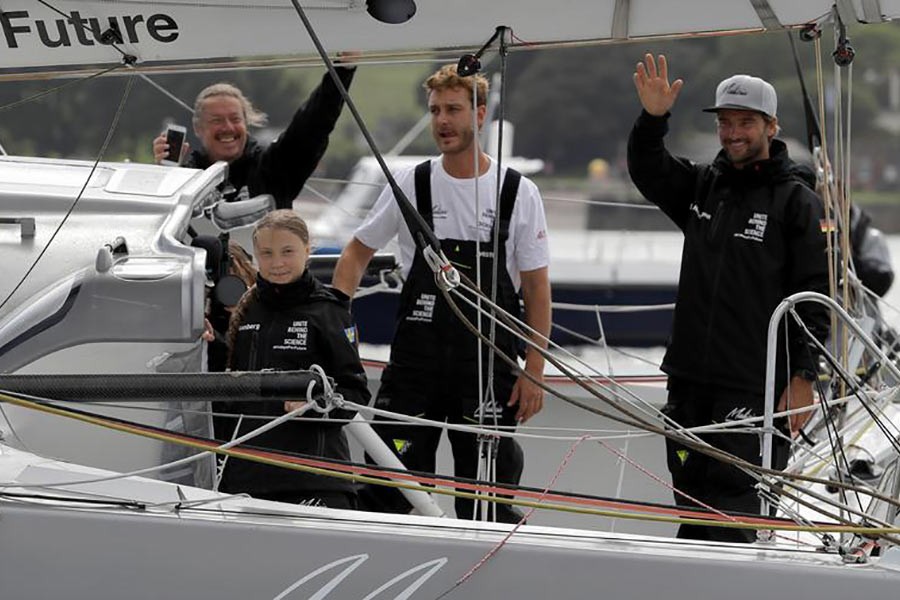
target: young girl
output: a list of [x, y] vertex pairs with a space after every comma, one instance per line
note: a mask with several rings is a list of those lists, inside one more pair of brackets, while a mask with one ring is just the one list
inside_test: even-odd
[[[233, 312], [228, 333], [230, 369], [236, 371], [306, 369], [316, 363], [335, 381], [337, 390], [347, 400], [366, 405], [370, 397], [355, 343], [355, 330], [348, 311], [334, 295], [307, 271], [306, 265], [310, 252], [309, 235], [305, 222], [291, 210], [283, 209], [269, 213], [254, 228], [253, 243], [258, 265], [256, 285], [247, 291]], [[254, 497], [286, 502], [320, 504], [336, 508], [356, 508], [356, 492], [352, 481], [230, 458], [226, 464], [219, 489], [231, 493], [248, 493]], [[290, 421], [252, 439], [248, 444], [256, 447], [339, 460], [351, 460], [348, 444], [340, 422], [330, 420], [352, 418], [353, 412], [333, 409], [330, 414], [313, 421]], [[277, 417], [298, 406], [296, 402], [252, 402], [228, 401], [227, 412], [244, 416], [236, 435], [240, 436], [264, 424], [267, 420], [250, 416]], [[306, 412], [307, 417], [318, 413]]]

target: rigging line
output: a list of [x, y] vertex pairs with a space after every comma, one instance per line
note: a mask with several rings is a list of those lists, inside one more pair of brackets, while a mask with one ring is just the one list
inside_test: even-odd
[[[59, 414], [66, 414], [66, 412], [59, 409], [55, 409], [52, 407], [34, 407], [51, 412], [55, 411]], [[825, 480], [821, 480], [813, 478], [805, 477], [800, 477], [794, 476], [795, 479], [807, 480], [816, 482], [820, 482], [824, 481], [827, 483], [832, 483]], [[886, 501], [894, 504], [892, 500], [887, 499]], [[773, 471], [773, 473], [779, 474], [781, 472]], [[88, 418], [86, 417], [82, 417], [82, 421]], [[67, 412], [71, 413], [74, 411], [69, 411]], [[108, 418], [107, 421], [111, 421]], [[12, 399], [15, 400], [15, 398]]]
[[87, 76], [69, 81], [58, 86], [53, 87], [34, 94], [28, 97], [0, 106], [0, 111], [4, 111], [25, 104], [35, 101], [45, 96], [59, 92], [68, 87], [83, 83], [102, 76], [118, 69], [122, 68], [123, 64], [118, 64]]
[[[862, 384], [854, 379], [850, 374], [841, 370], [839, 372], [841, 379], [850, 383], [853, 387], [853, 396], [857, 398], [861, 407], [892, 445], [894, 451], [900, 455], [900, 441], [897, 440], [900, 436], [900, 430], [893, 420], [889, 418], [877, 404], [875, 400], [870, 400], [863, 391]], [[878, 414], [875, 413], [877, 409]]]
[[[849, 206], [846, 188], [850, 183], [843, 178], [849, 148], [846, 147], [844, 118], [845, 114], [843, 72], [842, 67], [834, 60], [834, 134], [835, 182], [837, 210], [840, 217], [837, 232], [840, 255], [835, 257], [835, 261], [840, 261], [840, 274], [847, 273], [849, 268], [848, 261], [850, 252], [849, 239]], [[844, 26], [836, 7], [833, 31], [835, 46], [839, 46], [844, 35]], [[847, 277], [841, 277], [841, 302], [844, 307], [850, 308], [849, 291], [849, 282]], [[843, 360], [843, 366], [847, 368], [848, 352], [848, 340], [846, 335], [838, 335], [837, 339], [841, 344], [841, 350], [837, 355]], [[840, 322], [838, 331], [845, 332], [846, 326]]]
[[[537, 348], [533, 341], [535, 336], [542, 336], [537, 331], [521, 320], [514, 318], [503, 310], [500, 306], [492, 303], [490, 316], [495, 319], [498, 314], [502, 321], [501, 325], [509, 332], [518, 337], [524, 342]], [[646, 402], [636, 394], [624, 388], [608, 373], [602, 373], [573, 354], [565, 348], [543, 336], [553, 350], [562, 352], [565, 357], [574, 361], [598, 377], [610, 380], [612, 384], [620, 392], [640, 402]], [[606, 384], [596, 381], [590, 376], [570, 370], [569, 374], [589, 379], [592, 383], [602, 386], [608, 390], [609, 388]], [[453, 291], [465, 302], [472, 306], [472, 301], [465, 297], [459, 289]], [[463, 286], [461, 290], [469, 292], [475, 295], [479, 293], [469, 286]], [[546, 358], [549, 354], [549, 350], [541, 347], [542, 353]], [[628, 355], [624, 351], [620, 351], [624, 355]]]
[[854, 383], [854, 379], [827, 351], [821, 343], [813, 337], [806, 327], [802, 320], [798, 320], [800, 326], [814, 343], [831, 367], [837, 371], [842, 380], [853, 383], [854, 387], [854, 394], [857, 398], [864, 409], [869, 412], [870, 416], [885, 436], [897, 454], [900, 455], [900, 440], [897, 439], [896, 433], [900, 432], [896, 427], [894, 433], [889, 432], [883, 422], [869, 409], [867, 404], [859, 393], [859, 386]]
[[[470, 341], [476, 348], [477, 398], [478, 407], [477, 414], [479, 428], [484, 426], [489, 392], [493, 382], [493, 353], [488, 356], [488, 381], [484, 382], [486, 369], [483, 363], [484, 358], [480, 339], [475, 337]], [[481, 149], [479, 143], [472, 143], [472, 159], [474, 200], [475, 244], [475, 280], [480, 289], [482, 283], [481, 264], [481, 237], [478, 228], [480, 217], [480, 209]], [[492, 451], [491, 438], [480, 434], [477, 438], [477, 455], [476, 478], [485, 479], [485, 471], [496, 465]], [[472, 117], [471, 126], [476, 135], [479, 129], [478, 122], [478, 81], [472, 81]], [[482, 312], [481, 300], [479, 296], [476, 311], [476, 326], [482, 331]], [[478, 505], [472, 512], [471, 520], [476, 520], [479, 514], [488, 519], [483, 503]], [[489, 334], [491, 340], [495, 340], [493, 328]], [[494, 417], [494, 425], [497, 425], [495, 411], [491, 410]], [[478, 78], [477, 67], [475, 72], [471, 77]], [[493, 262], [498, 263], [495, 252]], [[495, 226], [498, 221], [495, 211]], [[500, 172], [498, 168], [497, 175], [498, 180]]]
[[[832, 411], [824, 405], [822, 413], [829, 442], [835, 462], [836, 471], [839, 481], [844, 482], [844, 475], [838, 464], [842, 462], [847, 474], [851, 473], [850, 464], [845, 452], [842, 440], [838, 432], [838, 426], [834, 421]], [[819, 342], [812, 334], [793, 306], [789, 312], [795, 323], [807, 337], [817, 343]], [[789, 319], [784, 319], [784, 330], [785, 340], [790, 339], [788, 335]], [[825, 390], [821, 389], [820, 382], [816, 380], [816, 390], [821, 397], [825, 397]], [[842, 505], [847, 503], [846, 490], [839, 489]], [[811, 358], [811, 352], [806, 345], [807, 358]], [[788, 370], [790, 370], [789, 351], [786, 359], [788, 363]], [[857, 494], [857, 502], [859, 498]]]
[[[789, 479], [783, 479], [781, 483], [782, 487], [779, 493], [784, 496], [793, 500], [798, 504], [815, 511], [824, 517], [830, 518], [840, 523], [852, 523], [851, 520], [842, 516], [845, 512], [858, 517], [865, 522], [874, 522], [883, 525], [887, 525], [886, 523], [854, 508], [846, 504], [839, 503], [824, 495], [816, 492], [811, 488], [803, 488]], [[805, 494], [827, 506], [835, 507], [841, 511], [840, 515], [829, 512], [821, 506], [816, 505], [801, 496]], [[855, 487], [848, 488], [868, 495], [888, 498], [882, 494], [877, 494], [872, 490], [859, 490]], [[764, 486], [777, 486], [777, 482], [764, 482]], [[894, 543], [899, 543], [900, 539], [884, 537]], [[800, 496], [786, 489], [791, 488], [797, 491]], [[832, 486], [840, 484], [840, 482], [829, 482]], [[891, 505], [896, 505], [896, 501], [890, 500]]]
[[[108, 46], [120, 53], [125, 63], [129, 64], [134, 62], [138, 59], [119, 48], [118, 44], [121, 43], [121, 34], [118, 28], [111, 27], [106, 32], [94, 31], [94, 37], [100, 44]], [[83, 20], [79, 19], [73, 19], [71, 15], [62, 11], [44, 0], [37, 0], [39, 4], [43, 5], [50, 10], [64, 17], [73, 27], [86, 36], [89, 32], [89, 28], [84, 25]]]
[[129, 68], [133, 70], [137, 76], [180, 106], [184, 108], [193, 115], [194, 111], [193, 107], [192, 107], [170, 92], [161, 85], [152, 80], [149, 76], [137, 69], [136, 69], [134, 65], [128, 65]]
[[[572, 442], [585, 435], [589, 435], [589, 440], [596, 441], [603, 439], [629, 439], [649, 436], [654, 433], [644, 431], [640, 433], [612, 429], [592, 430], [545, 427], [522, 426], [521, 429], [534, 430], [565, 431], [572, 430], [582, 435], [572, 436], [542, 435], [517, 431], [518, 426], [499, 426], [495, 429], [486, 429], [471, 425], [430, 420], [423, 417], [417, 417], [376, 408], [372, 406], [360, 405], [347, 401], [344, 405], [355, 410], [384, 418], [384, 420], [365, 419], [371, 423], [394, 423], [401, 420], [405, 426], [426, 426], [474, 434], [487, 434], [514, 439], [518, 438], [548, 441]], [[699, 434], [714, 433], [742, 433], [758, 435], [761, 428], [755, 427], [748, 428], [744, 426], [761, 422], [764, 417], [759, 416], [730, 422], [705, 425], [681, 429], [681, 431]], [[802, 408], [777, 414], [780, 416], [802, 412], [811, 409]], [[617, 433], [624, 435], [590, 435], [592, 432]], [[791, 439], [781, 434], [785, 440]], [[843, 400], [837, 400], [833, 403], [839, 403]]]
[[[759, 478], [762, 472], [779, 477], [780, 471], [760, 467], [714, 447], [682, 429], [664, 414], [657, 414], [677, 429], [671, 430], [655, 426], [605, 396], [573, 376], [571, 371], [547, 352], [542, 350], [542, 353], [548, 361], [593, 396], [613, 406], [628, 417], [635, 419], [634, 423], [624, 417], [606, 412], [586, 404], [549, 387], [526, 371], [519, 369], [520, 373], [533, 383], [568, 403], [588, 411], [628, 425], [636, 426], [674, 440], [697, 451], [742, 469], [751, 477]], [[463, 324], [475, 335], [485, 339], [481, 332], [477, 331], [459, 309], [447, 290], [442, 290], [451, 308]], [[507, 356], [486, 338], [485, 341], [505, 362], [518, 369], [517, 363]], [[498, 313], [502, 321], [513, 322], [501, 309]], [[463, 273], [461, 278], [465, 285], [471, 289], [472, 283]]]
[[134, 501], [89, 498], [73, 497], [47, 494], [23, 493], [0, 491], [0, 497], [23, 504], [46, 506], [45, 502], [39, 503], [33, 502], [39, 500], [46, 500], [60, 502], [66, 502], [72, 504], [105, 507], [110, 506], [124, 508], [130, 508], [140, 510], [146, 510], [147, 504]]
[[0, 402], [0, 413], [5, 421], [13, 437], [19, 444], [21, 448], [27, 452], [35, 453], [30, 448], [19, 435], [13, 422], [7, 414], [2, 402]]
[[[626, 387], [610, 379], [611, 385], [617, 389], [612, 391], [609, 384], [601, 382], [570, 369], [546, 350], [535, 344], [530, 335], [526, 335], [525, 330], [537, 335], [536, 331], [520, 321], [513, 318], [500, 308], [494, 304], [491, 308], [499, 315], [502, 326], [525, 342], [529, 346], [540, 352], [547, 362], [559, 369], [562, 374], [587, 391], [593, 396], [612, 406], [638, 421], [634, 422], [625, 420], [621, 417], [601, 411], [595, 413], [625, 424], [645, 428], [647, 423], [611, 399], [604, 396], [587, 384], [583, 379], [587, 379], [594, 385], [618, 398], [622, 399], [630, 397], [636, 401], [629, 403], [646, 414], [647, 410], [638, 403], [644, 403], [649, 406], [653, 417], [667, 418]], [[449, 304], [456, 315], [473, 334], [480, 337], [509, 365], [526, 376], [528, 380], [555, 396], [592, 412], [599, 410], [579, 402], [551, 388], [531, 374], [519, 367], [518, 362], [505, 355], [497, 346], [493, 344], [474, 328], [450, 296], [449, 292], [444, 291]], [[472, 282], [464, 275], [460, 275], [465, 284], [462, 288], [473, 293], [479, 293], [472, 289]], [[465, 301], [472, 304], [458, 289], [453, 291]]]
[[673, 310], [675, 306], [675, 303], [659, 304], [635, 305], [609, 305], [587, 304], [580, 304], [553, 302], [553, 308], [578, 312], [596, 312], [619, 313], [654, 312], [658, 311]]
[[[791, 507], [786, 505], [781, 497], [766, 490], [760, 489], [759, 495], [766, 498], [771, 506], [776, 507], [790, 519], [799, 524], [806, 525], [813, 525], [813, 521], [805, 517], [796, 510]], [[775, 537], [800, 546], [805, 546], [809, 548], [829, 547], [830, 544], [828, 538], [830, 537], [828, 533], [822, 533], [813, 531], [811, 534], [819, 538], [819, 546], [807, 541], [801, 540], [798, 533], [796, 539], [783, 534], [775, 534]]]
[[579, 340], [587, 343], [593, 346], [606, 346], [601, 342], [602, 338], [602, 333], [599, 338], [595, 340], [595, 339], [584, 334], [571, 329], [554, 322], [551, 322], [551, 328], [563, 332]]
[[[711, 446], [691, 435], [686, 437], [683, 430], [671, 431], [654, 426], [642, 421], [638, 426], [676, 441], [692, 449], [723, 462], [730, 464], [742, 470], [750, 476], [761, 481], [766, 476], [777, 479], [782, 479], [782, 485], [787, 486], [800, 487], [788, 480], [782, 471], [759, 466]], [[628, 422], [617, 415], [610, 415], [575, 400], [554, 390], [552, 394], [572, 404], [583, 408], [587, 410], [627, 424]], [[826, 480], [794, 474], [791, 478], [814, 483], [820, 483]], [[587, 391], [601, 400], [609, 401], [581, 382], [576, 382]], [[804, 489], [806, 493], [825, 503], [832, 503], [830, 499]], [[900, 506], [896, 500], [879, 494], [879, 498], [896, 506]], [[843, 486], [847, 489], [856, 489], [842, 482], [829, 482], [829, 485]], [[457, 315], [466, 326], [472, 330], [471, 324], [457, 311]], [[548, 389], [526, 372], [522, 372], [533, 382]], [[561, 365], [553, 362], [549, 355], [547, 359], [565, 373], [565, 368]], [[492, 347], [504, 360], [509, 361], [497, 348]], [[620, 411], [633, 417], [631, 413], [622, 407], [618, 407]], [[458, 311], [454, 303], [450, 302], [451, 307]], [[805, 501], [792, 495], [799, 502]], [[829, 515], [836, 520], [840, 517]], [[501, 318], [505, 318], [501, 312]]]
[[[863, 400], [864, 394], [860, 393], [861, 387], [856, 381], [825, 349], [809, 330], [794, 307], [790, 307], [790, 313], [795, 322], [802, 330], [804, 334], [816, 344], [818, 350], [825, 353], [825, 358], [837, 372], [842, 381], [850, 384], [853, 389], [853, 394], [872, 420], [889, 441], [895, 452], [900, 453], [900, 448], [881, 420], [869, 406], [868, 399]], [[856, 479], [853, 475], [842, 437], [838, 431], [838, 427], [833, 418], [833, 412], [823, 406], [822, 414], [835, 462], [841, 461], [846, 470], [845, 474], [835, 463], [835, 469], [839, 480], [843, 481], [846, 474], [851, 480]], [[825, 390], [821, 389], [821, 383], [817, 379], [816, 386], [820, 396], [825, 398]], [[855, 491], [857, 505], [862, 506], [862, 501], [859, 497], [859, 492]], [[842, 502], [847, 503], [844, 490], [840, 490]], [[807, 353], [811, 356], [811, 350], [806, 346]], [[847, 341], [843, 345], [847, 347]]]
[[[655, 431], [660, 434], [677, 441], [697, 451], [734, 466], [744, 471], [750, 476], [761, 481], [764, 481], [763, 475], [784, 480], [782, 485], [800, 487], [784, 479], [784, 475], [780, 470], [766, 469], [748, 462], [711, 446], [702, 441], [695, 442], [693, 437], [685, 438], [684, 431], [669, 431], [653, 427], [645, 423], [638, 425], [650, 431]], [[598, 413], [603, 411], [589, 407], [554, 391], [553, 394], [575, 405], [584, 407], [591, 412]], [[826, 503], [831, 503], [830, 499], [815, 495], [808, 490], [803, 490], [807, 493]], [[458, 315], [463, 322], [471, 329], [471, 325], [462, 316]], [[793, 478], [809, 481], [813, 478], [803, 476]], [[610, 415], [609, 418], [625, 422], [621, 417]], [[796, 501], [800, 503], [806, 502], [791, 494]], [[832, 519], [841, 520], [839, 516], [829, 515]], [[847, 489], [853, 489], [849, 485], [838, 482], [842, 485], [846, 485]], [[624, 409], [620, 408], [625, 414], [631, 414]], [[893, 499], [884, 499], [894, 504]], [[530, 374], [525, 375], [531, 379]], [[455, 303], [450, 305], [455, 307]], [[593, 394], [592, 390], [587, 390]]]
[[625, 202], [604, 201], [602, 200], [595, 200], [584, 198], [574, 198], [550, 195], [542, 195], [543, 201], [562, 202], [573, 203], [594, 206], [601, 206], [619, 208], [660, 211], [658, 206], [647, 203]]
[[[814, 159], [818, 161], [817, 170], [818, 189], [824, 205], [826, 226], [826, 248], [829, 258], [828, 263], [829, 291], [830, 297], [836, 297], [836, 268], [834, 255], [835, 241], [832, 232], [835, 217], [832, 194], [832, 181], [830, 165], [828, 158], [828, 148], [827, 133], [824, 127], [824, 119], [819, 124], [821, 148], [819, 153], [814, 155]], [[821, 58], [821, 36], [817, 36], [814, 40], [814, 47], [816, 82], [816, 89], [818, 100], [818, 114], [825, 118], [825, 94], [824, 71]], [[831, 331], [837, 331], [837, 315], [832, 312], [830, 317], [831, 323]]]
[[[502, 150], [503, 134], [503, 122], [505, 111], [505, 92], [507, 57], [505, 42], [506, 27], [501, 26], [496, 28], [494, 34], [476, 55], [475, 64], [478, 65], [477, 59], [499, 36], [500, 75], [498, 113], [495, 190], [494, 197], [494, 220], [492, 225], [491, 298], [492, 303], [496, 303], [499, 273], [500, 268], [506, 269], [506, 264], [500, 265], [499, 234], [501, 219], [501, 200], [503, 156]], [[482, 348], [479, 338], [474, 338], [478, 353], [477, 357], [479, 384], [479, 424], [483, 424], [489, 403], [496, 403], [494, 363], [496, 359], [494, 353], [488, 353], [486, 372], [487, 381], [483, 383], [484, 373]], [[477, 230], [477, 224], [480, 218], [480, 162], [482, 150], [479, 143], [474, 143], [473, 147], [476, 233], [475, 241], [476, 249], [475, 265], [476, 271], [476, 283], [480, 290], [482, 282], [481, 263], [481, 238]], [[497, 457], [494, 453], [495, 445], [494, 438], [480, 436], [478, 440], [478, 453], [485, 460], [479, 460], [478, 471], [484, 468], [496, 472]], [[478, 124], [477, 81], [473, 81], [473, 127], [477, 132]], [[482, 330], [483, 312], [480, 293], [477, 297], [476, 317], [478, 330]], [[496, 320], [490, 318], [488, 338], [492, 341], [496, 341]], [[494, 428], [499, 424], [497, 411], [492, 410], [491, 415]], [[478, 78], [478, 66], [476, 72], [469, 76]]]
[[[447, 294], [448, 302], [457, 316], [472, 333], [480, 338], [511, 367], [520, 373], [525, 374], [528, 379], [552, 395], [562, 398], [566, 396], [551, 388], [526, 371], [520, 368], [517, 361], [508, 356], [476, 329]], [[602, 416], [613, 419], [628, 425], [642, 427], [638, 421], [632, 422], [581, 403], [572, 399], [566, 400], [574, 403], [578, 406]], [[544, 357], [555, 366], [565, 375], [569, 376], [578, 385], [585, 386], [580, 377], [549, 359], [550, 356], [548, 352]], [[505, 323], [501, 323], [504, 328], [518, 336], [529, 344], [533, 343], [520, 329], [514, 329]], [[607, 384], [589, 378], [593, 384], [610, 393], [619, 394], [611, 391]], [[612, 384], [620, 388], [620, 393], [627, 394], [632, 392], [614, 382]], [[604, 397], [596, 396], [607, 403], [615, 405], [614, 401]], [[461, 295], [461, 299], [472, 305], [470, 300]], [[592, 390], [591, 394], [597, 396]], [[472, 283], [466, 280], [467, 284]]]
[[126, 84], [125, 89], [105, 139], [78, 194], [42, 249], [20, 280], [3, 301], [0, 305], [1, 311], [29, 277], [48, 250], [59, 233], [65, 225], [74, 210], [79, 203], [84, 193], [100, 163], [116, 130], [125, 105], [133, 85], [134, 77], [129, 77]]
[[290, 0], [293, 6], [339, 92], [380, 167], [393, 193], [395, 200], [413, 239], [423, 253], [428, 250], [439, 258], [443, 268], [446, 264], [448, 269], [452, 269], [441, 250], [440, 242], [419, 213], [411, 204], [399, 186], [384, 159], [348, 92], [304, 11], [297, 0]]
[[607, 341], [607, 338], [604, 330], [602, 317], [600, 311], [595, 311], [595, 315], [599, 334], [599, 340], [601, 343], [607, 362], [607, 371], [612, 379], [614, 376], [611, 355]]
[[[90, 420], [92, 417], [96, 420], [105, 420], [110, 423], [124, 423], [123, 427], [130, 423], [106, 417], [91, 415], [91, 413], [84, 413], [83, 411], [79, 411], [68, 409], [55, 408], [51, 405], [43, 405], [52, 412], [66, 416], [72, 415], [72, 419], [77, 415], [83, 416], [84, 420], [88, 420], [88, 422], [95, 422]], [[353, 405], [354, 408], [366, 408], [361, 406]], [[31, 408], [37, 408], [34, 406], [28, 406]], [[138, 426], [139, 427], [145, 427], [143, 426]]]
[[[441, 600], [468, 580], [504, 547], [512, 537], [531, 516], [537, 508], [532, 506], [500, 541], [493, 547], [462, 576], [455, 582], [453, 586], [437, 597], [437, 600]], [[544, 499], [567, 467], [577, 448], [587, 438], [581, 437], [570, 448], [564, 457], [559, 466], [537, 501], [539, 503]]]
[[[785, 477], [794, 472], [799, 472], [814, 475], [818, 473], [829, 464], [834, 455], [824, 454], [824, 448], [820, 451], [820, 447], [831, 447], [827, 440], [808, 446], [800, 446], [794, 450], [793, 462], [785, 469]], [[867, 432], [868, 428], [857, 428], [853, 431], [855, 438], [847, 444], [854, 448], [854, 442], [859, 440]], [[846, 425], [838, 434], [842, 436], [851, 432], [850, 425]], [[793, 440], [781, 432], [777, 432], [778, 437], [792, 443]]]
[[[312, 176], [306, 180], [309, 182], [333, 184], [350, 185], [383, 189], [385, 184], [381, 183], [360, 181], [354, 181], [350, 179], [335, 178]], [[320, 197], [330, 203], [335, 203], [335, 201], [327, 196], [323, 194]]]
[[[483, 434], [513, 439], [527, 439], [560, 442], [571, 442], [577, 440], [585, 434], [584, 430], [577, 430], [583, 435], [575, 436], [544, 435], [508, 430], [512, 428], [500, 426], [496, 429], [488, 429], [481, 427], [456, 423], [438, 422], [420, 417], [405, 415], [368, 406], [357, 405], [353, 403], [347, 402], [347, 406], [359, 411], [382, 417], [391, 420], [382, 422], [392, 422], [401, 421], [406, 425], [414, 425], [436, 427], [443, 429], [476, 435]], [[649, 433], [635, 435], [633, 431], [628, 437], [646, 437]], [[589, 439], [596, 440], [602, 439], [595, 435], [589, 435]], [[611, 436], [610, 439], [618, 439], [624, 436]]]
[[[839, 468], [835, 468], [839, 483], [845, 483], [845, 477], [852, 481], [859, 481], [853, 475], [845, 452], [843, 443], [837, 431], [837, 426], [831, 423], [831, 411], [825, 411], [826, 426], [829, 436], [829, 445], [838, 449], [833, 453], [842, 460], [846, 469], [846, 473]], [[900, 453], [896, 440], [888, 433], [878, 417], [874, 415], [867, 403], [858, 392], [858, 385], [854, 391], [862, 407], [868, 412], [871, 419], [885, 435], [896, 452]], [[840, 365], [826, 352], [825, 357], [844, 380], [849, 378]], [[860, 515], [857, 511], [851, 509], [847, 503], [845, 495], [845, 488], [841, 487], [839, 490], [841, 494], [843, 509], [850, 513]], [[861, 507], [863, 503], [859, 497], [859, 493], [870, 494], [867, 490], [860, 490], [856, 485], [846, 489], [853, 492], [856, 496], [857, 505]], [[800, 325], [810, 335], [804, 323], [794, 314]], [[830, 422], [835, 431], [832, 436], [832, 429], [828, 427]], [[822, 346], [817, 340], [813, 339], [817, 346]], [[807, 493], [816, 497], [812, 492], [808, 491]]]
[[803, 73], [799, 55], [792, 32], [788, 30], [786, 33], [791, 46], [796, 73], [800, 84], [803, 106], [807, 132], [807, 145], [810, 152], [813, 153], [817, 147], [821, 146], [822, 134], [818, 119], [813, 108]]
[[[455, 477], [425, 477], [383, 468], [358, 467], [338, 461], [318, 460], [290, 454], [253, 449], [227, 450], [217, 450], [218, 442], [211, 444], [206, 440], [183, 434], [172, 434], [151, 426], [136, 425], [129, 427], [108, 418], [89, 418], [74, 411], [66, 411], [42, 404], [35, 404], [12, 395], [0, 395], [5, 400], [21, 406], [26, 406], [47, 412], [142, 436], [247, 459], [286, 468], [368, 483], [413, 489], [421, 489], [420, 483], [431, 485], [450, 485], [463, 488], [517, 496], [534, 497], [538, 492], [532, 489], [506, 485], [480, 486]], [[530, 501], [518, 501], [501, 497], [492, 497], [489, 501], [518, 506], [531, 506], [577, 513], [620, 518], [673, 521], [671, 517], [647, 516], [554, 504], [541, 504]], [[629, 503], [594, 500], [589, 496], [565, 495], [555, 493], [553, 497], [576, 504], [642, 507], [647, 510], [653, 506], [645, 503]], [[794, 526], [777, 525], [777, 521], [760, 517], [748, 516], [744, 518], [750, 525], [724, 523], [719, 526], [732, 527], [758, 528], [761, 523], [772, 529], [799, 530]], [[827, 524], [828, 531], [865, 531], [871, 533], [892, 533], [896, 530], [886, 528], [876, 529], [853, 526], [836, 528]], [[436, 489], [432, 492], [451, 496], [475, 499], [475, 494], [454, 490]], [[681, 519], [677, 522], [709, 523], [710, 515], [705, 515], [706, 519]], [[417, 483], [387, 482], [379, 478], [385, 476]], [[696, 511], [677, 509], [672, 514], [696, 514]]]
[[[137, 424], [75, 410], [58, 408], [48, 404], [34, 402], [23, 395], [14, 394], [1, 396], [13, 404], [94, 424], [103, 427], [186, 446], [212, 451], [230, 456], [232, 455], [269, 464], [346, 478], [348, 474], [341, 471], [314, 468], [308, 465], [328, 465], [350, 469], [358, 465], [325, 459], [305, 459], [301, 456], [288, 453], [251, 449], [222, 452], [217, 441], [184, 434], [173, 433], [156, 427]], [[459, 485], [473, 481], [465, 478], [435, 476], [430, 478], [416, 477], [419, 472], [407, 471], [398, 471], [387, 468], [376, 469], [366, 466], [356, 471], [386, 476], [401, 477], [410, 481], [420, 480], [425, 483], [439, 485]], [[489, 488], [502, 493], [515, 493], [528, 492], [533, 495], [539, 493], [536, 489], [499, 484], [503, 487]], [[475, 490], [480, 482], [463, 485]], [[589, 499], [591, 496], [571, 495], [575, 499]], [[368, 481], [372, 478], [360, 477], [360, 481]], [[284, 462], [290, 460], [300, 461], [296, 464]], [[58, 485], [68, 485], [73, 482], [65, 482]], [[21, 488], [18, 484], [10, 484]], [[371, 480], [376, 483], [381, 480]]]
[[[196, 461], [213, 452], [212, 450], [198, 452], [197, 454], [170, 462], [124, 473], [117, 473], [112, 476], [74, 481], [67, 481], [56, 484], [51, 483], [29, 484], [13, 484], [14, 487], [29, 488], [65, 487], [72, 485], [83, 485], [113, 481], [134, 476], [141, 476], [155, 472], [179, 467]], [[286, 414], [226, 443], [219, 445], [218, 449], [226, 450], [250, 440], [307, 411], [312, 407], [308, 404]], [[0, 482], [0, 488], [11, 486]]]
[[[491, 303], [496, 304], [497, 300], [499, 281], [499, 273], [501, 268], [506, 269], [506, 264], [500, 265], [500, 244], [501, 206], [503, 161], [504, 122], [506, 110], [506, 88], [508, 57], [507, 35], [510, 30], [504, 26], [497, 26], [488, 46], [494, 39], [499, 39], [500, 74], [499, 85], [499, 100], [497, 110], [497, 129], [496, 164], [497, 172], [495, 181], [493, 235], [492, 240], [492, 250], [493, 254], [491, 278]], [[495, 355], [489, 352], [488, 359], [488, 374], [489, 382], [493, 381]], [[496, 319], [489, 319], [490, 323], [489, 337], [491, 341], [496, 341]], [[480, 265], [480, 252], [476, 264]], [[496, 426], [497, 415], [493, 413]], [[519, 193], [516, 189], [516, 198]], [[479, 235], [476, 239], [481, 240]]]
[[699, 506], [728, 520], [736, 521], [736, 518], [717, 509], [692, 496], [670, 484], [629, 457], [623, 452], [602, 441], [597, 442], [608, 451], [616, 455], [619, 460], [630, 465], [636, 470], [675, 494], [695, 503]]

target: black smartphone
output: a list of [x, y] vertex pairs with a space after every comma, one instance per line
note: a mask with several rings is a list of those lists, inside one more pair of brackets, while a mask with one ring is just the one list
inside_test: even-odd
[[168, 146], [168, 157], [160, 161], [162, 165], [176, 165], [180, 164], [180, 159], [186, 135], [186, 127], [179, 125], [169, 124], [166, 130], [166, 142]]

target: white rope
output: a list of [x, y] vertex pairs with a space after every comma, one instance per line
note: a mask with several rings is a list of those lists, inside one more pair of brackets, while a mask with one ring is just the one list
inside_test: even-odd
[[[27, 489], [31, 488], [64, 487], [74, 485], [83, 485], [118, 480], [135, 476], [140, 476], [165, 469], [180, 467], [200, 459], [213, 452], [212, 450], [204, 450], [195, 455], [164, 464], [149, 467], [124, 473], [118, 473], [114, 475], [77, 481], [69, 481], [57, 483], [26, 484], [15, 482], [0, 482], [0, 488], [13, 487]], [[310, 409], [310, 405], [306, 404], [259, 427], [238, 438], [217, 447], [217, 450], [226, 450], [250, 440], [295, 417], [301, 415]]]

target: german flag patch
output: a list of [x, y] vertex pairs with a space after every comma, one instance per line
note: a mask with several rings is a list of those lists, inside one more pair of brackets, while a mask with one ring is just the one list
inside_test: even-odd
[[836, 230], [836, 223], [832, 220], [824, 219], [820, 219], [820, 229], [823, 234], [834, 233]]

